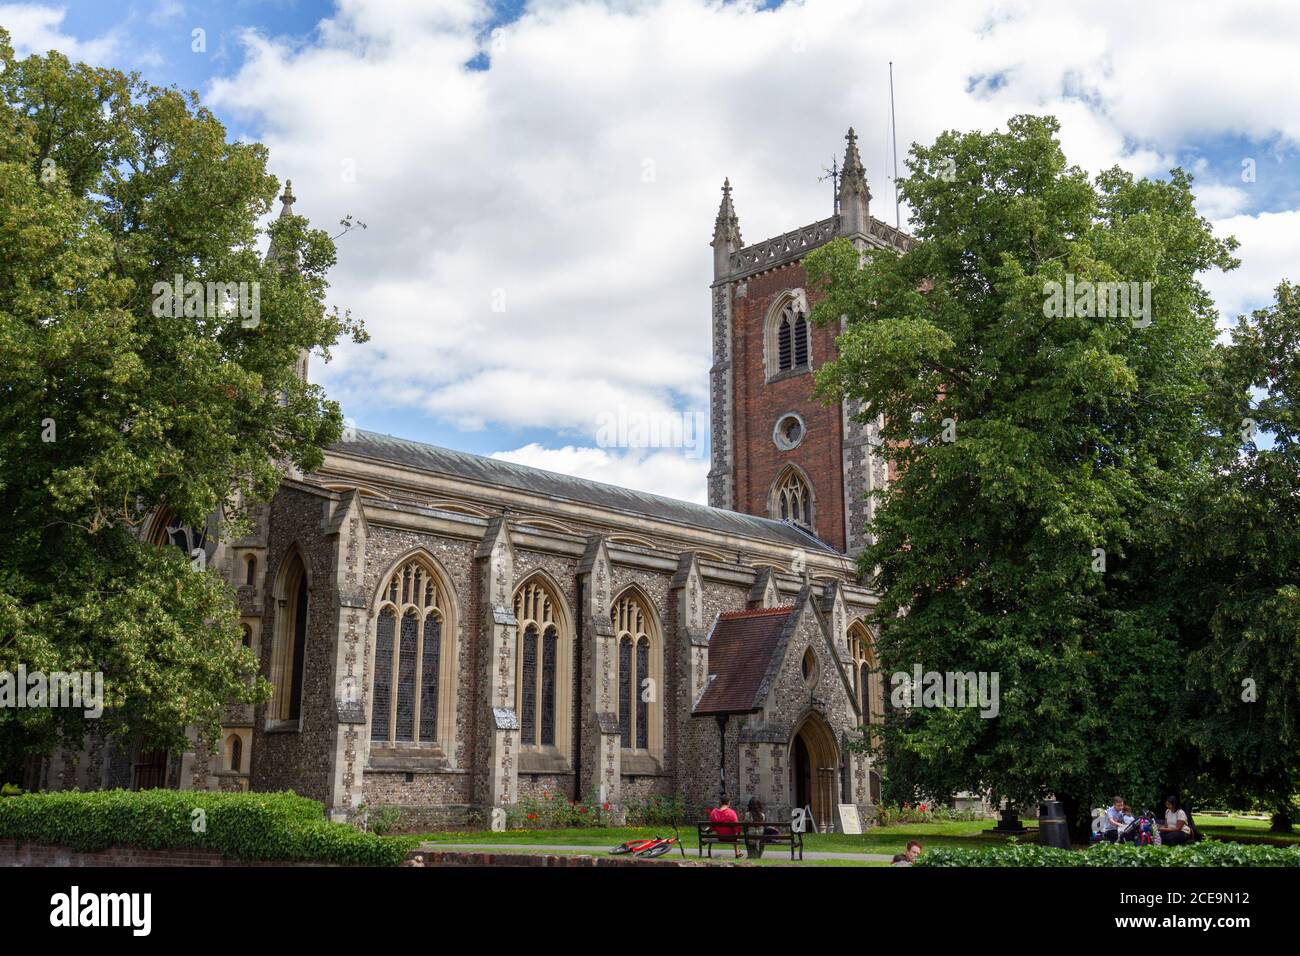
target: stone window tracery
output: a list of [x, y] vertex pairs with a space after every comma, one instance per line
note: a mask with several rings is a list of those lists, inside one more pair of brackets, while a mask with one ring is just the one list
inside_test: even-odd
[[446, 601], [437, 573], [417, 557], [405, 563], [391, 575], [381, 595], [376, 622], [375, 659], [371, 704], [371, 741], [383, 745], [429, 745], [439, 742], [439, 707]]

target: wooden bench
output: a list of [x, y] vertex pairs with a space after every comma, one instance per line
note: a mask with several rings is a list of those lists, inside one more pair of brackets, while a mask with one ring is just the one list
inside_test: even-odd
[[[771, 846], [789, 846], [792, 862], [797, 848], [799, 861], [803, 861], [803, 834], [794, 830], [791, 823], [769, 822], [744, 822], [716, 824], [707, 821], [697, 823], [697, 833], [699, 844], [699, 855], [704, 857], [706, 846], [711, 859], [713, 845], [733, 846], [737, 844]], [[715, 826], [737, 829], [736, 835], [723, 836], [714, 831]], [[778, 832], [772, 833], [764, 832], [769, 828]]]

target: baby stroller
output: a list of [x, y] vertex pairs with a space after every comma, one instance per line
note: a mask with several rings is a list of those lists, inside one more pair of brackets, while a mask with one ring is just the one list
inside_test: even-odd
[[1133, 817], [1126, 820], [1118, 829], [1117, 843], [1138, 843], [1141, 831], [1141, 826], [1143, 817]]
[[1136, 834], [1135, 843], [1140, 846], [1160, 845], [1160, 831], [1159, 831], [1154, 813], [1149, 810], [1144, 810], [1140, 817], [1135, 820], [1136, 828]]

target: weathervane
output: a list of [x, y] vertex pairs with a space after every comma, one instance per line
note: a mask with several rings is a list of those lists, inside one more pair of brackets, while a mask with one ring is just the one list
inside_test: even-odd
[[818, 182], [823, 182], [828, 179], [832, 182], [834, 194], [833, 201], [833, 206], [834, 214], [839, 215], [839, 190], [838, 183], [840, 171], [837, 165], [837, 160], [833, 156], [831, 165], [829, 169], [824, 166], [822, 168], [826, 175], [818, 177]]

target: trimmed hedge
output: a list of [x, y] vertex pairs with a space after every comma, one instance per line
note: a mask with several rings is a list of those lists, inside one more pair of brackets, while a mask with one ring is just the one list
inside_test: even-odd
[[[419, 841], [408, 837], [379, 837], [326, 819], [322, 803], [291, 793], [232, 793], [209, 791], [175, 791], [159, 789], [135, 792], [125, 790], [28, 794], [0, 799], [0, 839], [63, 846], [82, 852], [97, 852], [116, 846], [155, 850], [176, 849], [210, 850], [236, 860], [325, 862], [345, 865], [396, 866]], [[201, 832], [195, 832], [195, 810], [202, 810], [206, 818]]]
[[915, 865], [941, 867], [1263, 867], [1300, 866], [1300, 846], [1278, 847], [1248, 845], [1226, 842], [1202, 841], [1194, 844], [1178, 846], [1137, 846], [1108, 844], [1093, 846], [1086, 850], [1068, 850], [1031, 844], [975, 849], [943, 847], [924, 851]]

